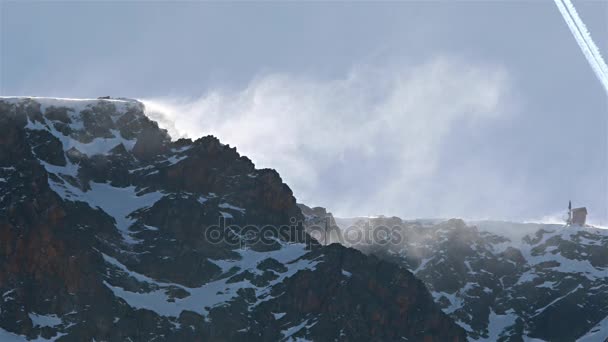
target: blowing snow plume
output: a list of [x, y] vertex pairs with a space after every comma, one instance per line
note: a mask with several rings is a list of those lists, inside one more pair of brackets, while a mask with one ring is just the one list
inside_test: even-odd
[[301, 203], [331, 207], [334, 213], [340, 216], [395, 214], [411, 216], [450, 216], [472, 213], [489, 217], [497, 215], [497, 205], [479, 198], [503, 198], [508, 203], [520, 203], [515, 199], [524, 197], [518, 185], [505, 180], [502, 172], [477, 160], [473, 153], [460, 157], [456, 168], [446, 167], [441, 163], [455, 154], [449, 142], [452, 133], [459, 131], [482, 131], [485, 124], [506, 119], [513, 101], [507, 101], [511, 88], [506, 69], [496, 65], [473, 65], [457, 58], [443, 57], [424, 64], [382, 66], [358, 65], [341, 78], [319, 79], [292, 73], [272, 73], [258, 76], [242, 89], [211, 91], [199, 98], [189, 99], [164, 98], [143, 100], [148, 114], [169, 130], [174, 138], [185, 136], [192, 138], [213, 134], [251, 158], [257, 166], [275, 168], [294, 192]]
[[598, 48], [592, 39], [589, 32], [579, 16], [574, 6], [570, 0], [555, 0], [556, 5], [581, 49], [606, 91], [608, 94], [608, 68], [601, 55]]

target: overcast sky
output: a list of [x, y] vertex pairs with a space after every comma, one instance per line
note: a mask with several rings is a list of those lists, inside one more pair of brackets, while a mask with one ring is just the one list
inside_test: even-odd
[[[251, 158], [258, 167], [276, 168], [301, 202], [326, 207], [339, 216], [386, 214], [407, 217], [452, 217], [533, 220], [562, 214], [571, 198], [575, 206], [587, 206], [593, 221], [608, 226], [608, 104], [606, 95], [552, 1], [518, 1], [312, 3], [92, 2], [0, 2], [0, 94], [70, 97], [116, 96], [144, 99], [152, 115], [163, 123], [175, 137], [214, 134]], [[608, 1], [573, 1], [604, 56], [608, 55]]]

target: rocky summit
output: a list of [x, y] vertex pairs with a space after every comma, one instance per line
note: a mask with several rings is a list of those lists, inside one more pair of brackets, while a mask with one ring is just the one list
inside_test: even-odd
[[[465, 341], [467, 332], [436, 305], [425, 284], [406, 269], [410, 263], [395, 264], [337, 244], [324, 246], [308, 236], [300, 223], [305, 219], [291, 191], [274, 170], [256, 169], [250, 160], [212, 136], [174, 141], [146, 115], [143, 103], [126, 99], [79, 100], [46, 98], [5, 98], [0, 98], [0, 340], [123, 341]], [[563, 289], [581, 279], [555, 280], [545, 288]], [[605, 291], [602, 283], [589, 279], [598, 293]], [[554, 267], [549, 265], [523, 272], [543, 272]], [[494, 307], [493, 315], [507, 315], [501, 306]], [[608, 305], [597, 298], [598, 315]], [[515, 254], [506, 262], [520, 268]], [[448, 293], [452, 288], [437, 288], [434, 293]], [[464, 310], [460, 321], [467, 322]]]

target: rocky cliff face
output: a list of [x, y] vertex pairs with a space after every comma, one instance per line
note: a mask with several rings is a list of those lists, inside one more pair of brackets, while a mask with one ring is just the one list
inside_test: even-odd
[[298, 222], [304, 219], [292, 193], [274, 170], [256, 170], [252, 162], [213, 137], [174, 141], [144, 114], [143, 104], [132, 100], [67, 100], [36, 98], [0, 98], [0, 340], [34, 339], [67, 341], [180, 340], [207, 341], [287, 341], [291, 340], [340, 341], [463, 341], [466, 333], [438, 308], [424, 284], [403, 268], [339, 245], [323, 246], [310, 239]]
[[316, 207], [312, 208], [300, 203], [297, 203], [304, 217], [303, 225], [307, 233], [321, 244], [326, 245], [334, 243], [338, 243], [342, 244], [343, 238], [341, 231], [337, 224], [335, 219], [332, 214], [322, 207]]
[[608, 337], [608, 230], [590, 227], [481, 221], [468, 225], [461, 220], [437, 221], [404, 221], [398, 218], [344, 220], [338, 223], [352, 223], [355, 231], [373, 230], [384, 227], [404, 238], [397, 243], [391, 244], [357, 242], [350, 244], [365, 252], [408, 268], [427, 285], [437, 303], [466, 330], [471, 341], [518, 341], [534, 339], [544, 341], [605, 341]]

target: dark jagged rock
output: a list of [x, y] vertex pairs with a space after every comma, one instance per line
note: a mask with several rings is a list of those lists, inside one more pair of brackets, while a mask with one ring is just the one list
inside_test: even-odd
[[[303, 226], [292, 222], [305, 220], [291, 191], [274, 170], [257, 170], [251, 161], [214, 137], [171, 141], [167, 134], [145, 116], [143, 104], [132, 100], [77, 100], [0, 98], [0, 339], [20, 337], [54, 339], [61, 341], [140, 341], [163, 340], [214, 341], [336, 340], [343, 341], [394, 341], [403, 339], [433, 341], [465, 341], [465, 332], [440, 310], [425, 287], [409, 271], [338, 245], [322, 246], [305, 234]], [[267, 223], [277, 230], [258, 230]], [[220, 232], [222, 240], [213, 239], [212, 232]]]
[[332, 214], [322, 207], [318, 207], [310, 208], [304, 204], [298, 203], [298, 206], [304, 216], [304, 224], [306, 232], [322, 244], [327, 245], [327, 244], [336, 243], [345, 244], [344, 237], [340, 228], [336, 223], [335, 219]]

